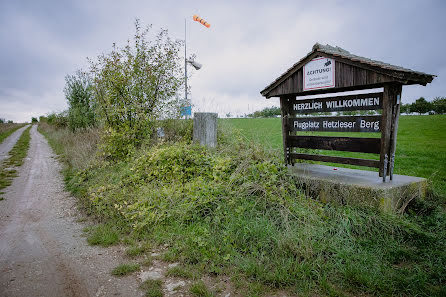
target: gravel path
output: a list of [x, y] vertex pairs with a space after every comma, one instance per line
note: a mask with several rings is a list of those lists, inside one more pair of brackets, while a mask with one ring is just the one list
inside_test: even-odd
[[8, 157], [8, 154], [15, 144], [20, 137], [23, 132], [29, 125], [27, 125], [17, 130], [4, 140], [0, 145], [0, 162], [1, 162]]
[[[138, 289], [139, 283], [135, 275], [119, 278], [110, 276], [110, 271], [119, 264], [130, 261], [124, 258], [122, 247], [103, 248], [88, 246], [82, 234], [83, 225], [78, 222], [80, 218], [75, 206], [75, 200], [64, 189], [59, 165], [46, 140], [33, 126], [31, 130], [31, 141], [28, 156], [19, 170], [19, 175], [5, 191], [4, 200], [0, 202], [0, 296], [142, 296], [143, 292]], [[24, 127], [7, 139], [9, 145], [26, 128]]]

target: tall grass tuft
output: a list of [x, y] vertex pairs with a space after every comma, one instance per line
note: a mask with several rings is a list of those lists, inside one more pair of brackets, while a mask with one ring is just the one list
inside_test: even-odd
[[73, 132], [70, 129], [66, 128], [59, 129], [44, 122], [39, 124], [39, 131], [48, 137], [50, 143], [57, 154], [62, 156], [70, 168], [78, 170], [87, 168], [88, 166], [96, 156], [96, 153], [100, 139], [100, 128], [89, 128]]

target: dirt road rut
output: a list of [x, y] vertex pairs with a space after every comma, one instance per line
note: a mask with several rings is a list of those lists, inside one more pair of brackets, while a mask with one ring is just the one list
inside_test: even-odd
[[46, 140], [33, 126], [31, 130], [31, 140], [28, 156], [19, 171], [19, 175], [10, 187], [6, 188], [5, 200], [0, 201], [0, 296], [142, 296], [143, 292], [138, 289], [138, 282], [135, 276], [121, 278], [111, 277], [110, 272], [114, 267], [123, 262], [123, 251], [118, 247], [104, 249], [88, 246], [82, 234], [83, 225], [79, 223], [74, 199], [64, 191], [59, 165]]

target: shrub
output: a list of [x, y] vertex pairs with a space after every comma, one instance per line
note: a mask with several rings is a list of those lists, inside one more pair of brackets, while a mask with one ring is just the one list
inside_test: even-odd
[[136, 30], [133, 43], [129, 43], [123, 48], [119, 48], [115, 45], [110, 53], [99, 56], [96, 62], [91, 61], [91, 70], [94, 80], [94, 93], [105, 125], [104, 144], [103, 148], [105, 155], [114, 158], [122, 158], [133, 152], [133, 147], [139, 146], [153, 131], [155, 121], [163, 117], [179, 114], [179, 108], [182, 104], [178, 93], [182, 86], [183, 79], [182, 60], [179, 56], [180, 42], [171, 40], [168, 36], [166, 30], [161, 30], [153, 40], [148, 40], [150, 26], [142, 30], [138, 19], [135, 24]]
[[94, 110], [95, 106], [93, 91], [92, 81], [88, 74], [79, 70], [73, 75], [68, 75], [64, 78], [66, 82], [64, 91], [69, 108], [67, 113], [68, 121], [68, 125], [72, 131], [94, 126], [96, 122], [96, 118]]

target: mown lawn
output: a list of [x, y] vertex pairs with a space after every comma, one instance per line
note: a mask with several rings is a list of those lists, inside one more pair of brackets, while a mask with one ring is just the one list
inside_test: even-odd
[[[398, 174], [416, 176], [427, 178], [432, 182], [434, 193], [446, 200], [446, 115], [432, 115], [428, 116], [400, 116], [399, 129], [397, 139], [397, 147], [395, 165], [395, 173]], [[266, 118], [262, 119], [228, 119], [222, 120], [241, 130], [243, 134], [249, 139], [262, 145], [267, 148], [278, 150], [278, 153], [282, 153], [282, 145], [281, 122], [280, 118]], [[324, 154], [344, 156], [377, 159], [378, 155], [341, 152], [336, 152], [318, 151]], [[367, 133], [360, 134], [368, 136], [375, 134]], [[340, 163], [335, 166], [345, 166]], [[372, 170], [367, 167], [362, 169]], [[357, 132], [354, 136], [359, 136]]]

